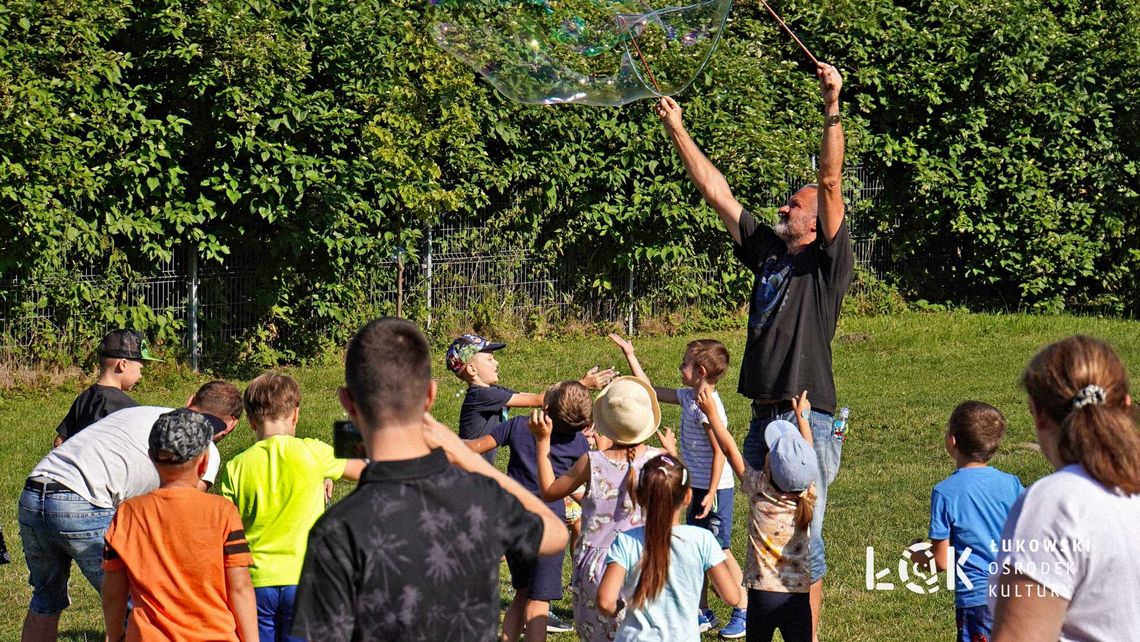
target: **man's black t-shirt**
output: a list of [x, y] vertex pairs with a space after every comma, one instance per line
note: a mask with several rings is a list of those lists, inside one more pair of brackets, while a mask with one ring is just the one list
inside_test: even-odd
[[[461, 407], [459, 418], [458, 435], [463, 439], [475, 439], [490, 434], [493, 429], [507, 419], [507, 403], [517, 391], [497, 385], [491, 386], [473, 386], [469, 387]], [[482, 456], [490, 462], [494, 464], [497, 448], [489, 451]]]
[[57, 433], [64, 441], [100, 419], [112, 413], [125, 408], [135, 407], [139, 404], [119, 388], [95, 384], [82, 392], [74, 401], [68, 413], [56, 429]]
[[831, 347], [843, 298], [851, 284], [854, 274], [853, 252], [846, 222], [842, 225], [832, 243], [824, 245], [822, 238], [800, 253], [789, 256], [785, 243], [769, 227], [759, 224], [749, 212], [743, 211], [740, 218], [741, 244], [734, 248], [736, 255], [756, 276], [749, 308], [748, 336], [742, 361], [738, 392], [751, 399], [763, 401], [787, 401], [806, 389], [814, 409], [834, 414], [836, 403]]
[[536, 559], [543, 532], [543, 521], [488, 477], [467, 473], [449, 464], [442, 450], [438, 449], [424, 457], [411, 460], [372, 463], [366, 468], [355, 491], [327, 511], [311, 530], [297, 594], [292, 634], [301, 638], [331, 642], [368, 641], [459, 641], [492, 642], [498, 639], [500, 617], [499, 569], [501, 556], [508, 553], [530, 563]]

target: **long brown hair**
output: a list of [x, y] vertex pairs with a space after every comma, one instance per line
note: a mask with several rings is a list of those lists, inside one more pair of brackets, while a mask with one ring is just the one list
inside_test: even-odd
[[809, 486], [809, 488], [801, 493], [796, 497], [796, 510], [794, 516], [794, 523], [797, 530], [807, 530], [814, 516], [814, 506], [816, 498], [814, 486]]
[[643, 507], [645, 518], [645, 537], [644, 548], [640, 564], [640, 576], [633, 595], [629, 602], [630, 608], [636, 609], [660, 594], [666, 584], [674, 519], [675, 513], [683, 504], [689, 484], [688, 473], [683, 463], [669, 455], [664, 454], [653, 458], [643, 466], [636, 492], [638, 504]]
[[1130, 411], [1128, 378], [1123, 364], [1112, 348], [1099, 339], [1078, 335], [1054, 343], [1044, 348], [1031, 360], [1020, 380], [1037, 409], [1059, 426], [1058, 455], [1065, 464], [1080, 463], [1091, 476], [1107, 487], [1120, 489], [1129, 494], [1140, 493], [1140, 437]]

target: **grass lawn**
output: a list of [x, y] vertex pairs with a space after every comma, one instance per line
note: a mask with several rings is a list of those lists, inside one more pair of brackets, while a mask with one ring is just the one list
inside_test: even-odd
[[[825, 530], [830, 571], [825, 581], [824, 640], [926, 640], [953, 639], [953, 595], [945, 590], [923, 596], [906, 590], [898, 579], [899, 553], [915, 539], [925, 537], [931, 487], [952, 472], [954, 466], [942, 447], [945, 421], [956, 402], [971, 398], [992, 402], [1006, 413], [1010, 429], [993, 465], [1018, 475], [1026, 486], [1049, 472], [1046, 461], [1033, 447], [1033, 430], [1017, 380], [1029, 357], [1042, 345], [1077, 331], [1105, 338], [1119, 350], [1127, 363], [1140, 363], [1140, 323], [1071, 317], [907, 313], [899, 316], [843, 319], [834, 345], [836, 379], [841, 405], [851, 407], [850, 430], [839, 476], [831, 488]], [[36, 395], [6, 395], [0, 401], [0, 450], [5, 456], [0, 472], [0, 520], [14, 563], [0, 568], [0, 640], [16, 640], [30, 594], [16, 520], [17, 501], [25, 476], [49, 448], [54, 428], [79, 390], [75, 388]], [[591, 365], [614, 365], [627, 372], [621, 355], [603, 336], [572, 341], [518, 342], [500, 353], [502, 384], [519, 390], [536, 392], [555, 379], [579, 377]], [[299, 434], [331, 440], [331, 423], [342, 415], [334, 394], [343, 377], [339, 366], [288, 370], [302, 382], [303, 398]], [[96, 594], [73, 565], [71, 589], [73, 605], [61, 619], [62, 640], [102, 640], [102, 622]], [[660, 385], [679, 385], [678, 365], [686, 342], [694, 337], [647, 337], [634, 342], [648, 373]], [[721, 387], [733, 432], [742, 440], [749, 416], [747, 401], [734, 392], [744, 330], [710, 334], [728, 344], [734, 362]], [[181, 405], [201, 381], [171, 376], [147, 379], [131, 394], [143, 404]], [[441, 388], [436, 414], [445, 423], [455, 426], [463, 388], [443, 367], [440, 353], [435, 362]], [[865, 578], [867, 547], [875, 547], [875, 570], [890, 568], [894, 591], [867, 591]], [[220, 445], [225, 458], [251, 444], [254, 436], [245, 422]], [[737, 500], [733, 547], [740, 560], [745, 546], [746, 502]], [[676, 406], [664, 407], [664, 423], [676, 427], [679, 416]], [[511, 599], [504, 566], [503, 606]], [[554, 605], [559, 612], [569, 617], [569, 601]], [[723, 621], [728, 609], [713, 598], [714, 605]], [[352, 488], [338, 482], [340, 496]]]

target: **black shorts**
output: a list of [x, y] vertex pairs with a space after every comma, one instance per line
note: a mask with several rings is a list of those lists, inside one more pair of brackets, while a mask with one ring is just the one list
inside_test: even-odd
[[557, 553], [545, 556], [540, 556], [534, 561], [525, 561], [516, 555], [508, 552], [506, 558], [511, 575], [511, 585], [515, 590], [528, 589], [528, 599], [543, 601], [554, 601], [563, 598], [562, 568], [565, 555], [565, 549]]

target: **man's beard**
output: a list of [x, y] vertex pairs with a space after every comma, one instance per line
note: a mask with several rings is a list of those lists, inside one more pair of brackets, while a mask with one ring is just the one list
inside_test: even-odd
[[805, 236], [807, 229], [798, 229], [800, 226], [793, 225], [790, 219], [779, 219], [773, 228], [773, 230], [777, 237], [786, 243], [796, 241]]

